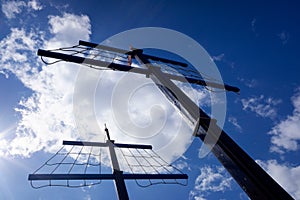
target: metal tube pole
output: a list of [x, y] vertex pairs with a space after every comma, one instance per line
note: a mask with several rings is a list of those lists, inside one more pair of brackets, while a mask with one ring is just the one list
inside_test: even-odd
[[123, 172], [120, 169], [119, 165], [115, 151], [114, 146], [114, 141], [112, 140], [108, 140], [105, 142], [107, 142], [109, 149], [111, 160], [112, 165], [113, 169], [114, 178], [115, 186], [116, 187], [119, 200], [129, 200], [129, 198], [125, 183], [123, 176]]

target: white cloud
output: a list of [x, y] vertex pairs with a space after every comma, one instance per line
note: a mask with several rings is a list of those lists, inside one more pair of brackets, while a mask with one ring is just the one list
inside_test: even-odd
[[203, 86], [194, 86], [194, 88], [192, 88], [190, 84], [177, 81], [174, 81], [175, 84], [191, 99], [198, 105], [201, 105], [210, 106], [211, 103], [213, 103], [211, 97], [214, 94], [210, 94], [210, 92], [202, 87]]
[[42, 10], [43, 8], [43, 6], [36, 0], [32, 0], [27, 3], [28, 7], [33, 9], [34, 10]]
[[242, 132], [242, 128], [239, 124], [237, 120], [237, 118], [231, 116], [231, 117], [228, 118], [228, 121], [234, 125], [239, 132]]
[[231, 189], [231, 186], [233, 179], [226, 171], [224, 167], [220, 166], [205, 166], [200, 169], [200, 175], [196, 178], [195, 182], [195, 186], [193, 190], [190, 192], [189, 199], [193, 199], [195, 200], [200, 199], [204, 199], [212, 192], [224, 192], [229, 189]]
[[25, 9], [29, 10], [27, 11], [29, 12], [33, 10], [35, 11], [40, 10], [44, 7], [36, 0], [32, 0], [27, 3], [24, 1], [5, 1], [2, 5], [2, 11], [7, 18], [10, 19], [16, 18], [16, 14], [19, 14]]
[[189, 200], [206, 200], [205, 196], [207, 196], [205, 194], [199, 193], [195, 191], [190, 191], [189, 196]]
[[242, 78], [238, 78], [238, 80], [245, 84], [247, 87], [252, 88], [256, 87], [258, 85], [258, 81], [254, 79], [249, 80], [249, 79]]
[[[95, 105], [97, 121], [101, 123], [107, 123], [111, 132], [112, 137], [118, 141], [132, 143], [143, 143], [153, 145], [155, 150], [168, 162], [184, 153], [191, 141], [191, 135], [192, 131], [186, 123], [182, 119], [180, 115], [177, 111], [162, 94], [150, 79], [146, 79], [145, 76], [128, 73], [121, 76], [117, 76], [118, 73], [108, 71], [103, 74], [96, 91], [96, 95], [95, 99], [99, 99]], [[80, 104], [84, 106], [79, 109], [85, 110], [86, 105]], [[83, 77], [91, 77], [86, 75]], [[100, 125], [102, 130], [103, 126]]]
[[190, 171], [191, 171], [191, 167], [189, 165], [187, 161], [189, 159], [184, 156], [183, 156], [179, 159], [174, 163], [173, 162], [173, 167], [174, 165], [177, 169], [182, 170], [186, 169]]
[[217, 61], [222, 62], [231, 67], [232, 68], [236, 67], [235, 66], [235, 62], [229, 60], [225, 58], [225, 54], [223, 53], [220, 54], [215, 56], [212, 56], [211, 59], [213, 61]]
[[300, 199], [300, 166], [295, 166], [295, 167], [283, 164], [279, 164], [276, 160], [269, 160], [265, 162], [263, 161], [257, 160], [256, 162], [264, 168], [281, 186], [291, 195], [296, 199]]
[[251, 22], [252, 31], [255, 32], [256, 28], [255, 25], [257, 20], [256, 19], [255, 17]]
[[27, 4], [23, 1], [7, 1], [2, 4], [2, 11], [8, 19], [14, 18], [16, 17], [15, 14], [18, 14], [22, 12], [22, 10], [26, 5]]
[[[143, 91], [137, 83], [138, 75], [127, 74], [127, 79], [122, 80], [121, 72], [100, 72], [83, 67], [81, 73], [81, 80], [78, 80], [79, 65], [62, 62], [48, 66], [43, 65], [36, 54], [38, 48], [50, 49], [76, 45], [79, 39], [88, 40], [91, 32], [91, 25], [88, 17], [84, 15], [75, 15], [66, 13], [61, 16], [49, 16], [49, 25], [50, 38], [46, 40], [49, 34], [35, 30], [27, 31], [23, 29], [15, 29], [0, 43], [2, 48], [1, 66], [5, 66], [5, 70], [15, 74], [25, 86], [32, 90], [33, 94], [29, 97], [22, 98], [16, 110], [20, 118], [15, 136], [11, 139], [3, 140], [9, 143], [6, 154], [14, 155], [29, 156], [33, 153], [39, 151], [53, 152], [60, 147], [62, 140], [82, 140], [103, 141], [104, 136], [102, 123], [107, 123], [113, 138], [120, 142], [152, 144], [161, 156], [169, 162], [183, 153], [191, 142], [192, 132], [189, 126], [184, 123], [178, 113], [163, 96], [158, 89], [154, 86]], [[114, 111], [113, 97], [117, 106], [129, 103], [136, 108], [123, 107]], [[117, 125], [114, 116], [118, 116], [127, 112], [130, 117], [123, 118]], [[129, 86], [136, 86], [126, 99], [124, 96]], [[165, 124], [161, 128], [154, 124], [165, 120]], [[148, 125], [153, 125], [158, 128], [156, 132], [149, 128]], [[125, 128], [136, 131], [128, 133], [124, 131]], [[149, 79], [139, 76], [145, 79], [144, 83], [148, 85]], [[120, 92], [114, 92], [119, 86]], [[18, 59], [13, 55], [20, 54]], [[74, 95], [75, 84], [77, 88]], [[98, 85], [99, 75], [101, 80]], [[95, 82], [97, 87], [93, 87]]]
[[252, 31], [255, 35], [257, 38], [258, 34], [256, 29], [257, 19], [255, 18], [253, 18], [251, 22], [251, 29]]
[[286, 151], [295, 151], [299, 149], [300, 131], [300, 89], [298, 89], [296, 93], [292, 98], [292, 103], [294, 107], [294, 109], [292, 115], [287, 116], [287, 118], [278, 123], [272, 129], [269, 133], [271, 136], [271, 141], [272, 145], [271, 147], [271, 151], [279, 153], [283, 153]]
[[216, 56], [212, 56], [212, 60], [215, 61], [222, 61], [220, 60], [224, 59], [225, 54], [223, 53], [221, 54]]
[[243, 106], [243, 110], [249, 110], [256, 113], [258, 116], [266, 118], [270, 118], [272, 119], [276, 117], [277, 115], [277, 111], [275, 107], [277, 105], [282, 102], [281, 101], [281, 100], [270, 98], [272, 97], [266, 98], [263, 96], [265, 95], [261, 95], [258, 97], [254, 97], [247, 99], [242, 99], [241, 101]]
[[[31, 74], [35, 74], [39, 68], [35, 65], [30, 67], [30, 62], [34, 61], [35, 56], [32, 56], [34, 51], [41, 42], [39, 37], [42, 37], [42, 34], [33, 30], [27, 33], [24, 29], [12, 28], [10, 33], [7, 37], [0, 41], [0, 52], [1, 56], [0, 61], [1, 63], [0, 70], [7, 74], [7, 72], [14, 73], [21, 81], [25, 81]], [[24, 84], [27, 86], [29, 85]]]
[[49, 16], [50, 33], [54, 35], [55, 36], [45, 43], [45, 47], [43, 48], [50, 49], [51, 49], [63, 47], [62, 45], [67, 46], [73, 46], [73, 45], [78, 43], [78, 40], [87, 40], [87, 36], [91, 34], [91, 27], [89, 17], [85, 15], [75, 15], [67, 13], [64, 13], [62, 17], [60, 16]]
[[[79, 42], [78, 37], [88, 41], [90, 32], [90, 24], [87, 16], [80, 16], [69, 14], [65, 14], [61, 17], [55, 17], [56, 20], [49, 20], [51, 30], [56, 30], [51, 39], [47, 41], [44, 38], [44, 33], [34, 29], [29, 32], [23, 29], [12, 29], [10, 34], [0, 42], [1, 60], [0, 60], [2, 69], [7, 73], [12, 73], [16, 75], [25, 86], [32, 90], [33, 94], [30, 97], [21, 99], [19, 105], [16, 110], [20, 116], [15, 137], [8, 139], [9, 143], [6, 154], [14, 155], [29, 156], [36, 151], [43, 150], [52, 152], [60, 146], [63, 139], [71, 139], [76, 133], [72, 110], [72, 100], [74, 83], [79, 66], [66, 63], [62, 63], [50, 66], [42, 66], [40, 61], [36, 54], [38, 48], [44, 46], [49, 46], [48, 41], [56, 41], [55, 44], [61, 47]], [[66, 40], [59, 40], [63, 34]], [[78, 39], [73, 37], [75, 32]], [[62, 21], [64, 23], [55, 23]]]

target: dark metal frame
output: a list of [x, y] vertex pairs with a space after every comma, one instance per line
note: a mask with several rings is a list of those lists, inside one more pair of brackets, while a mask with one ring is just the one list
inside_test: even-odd
[[[207, 136], [215, 139], [216, 143], [212, 148], [212, 152], [251, 199], [294, 199], [267, 173], [237, 144], [217, 125], [216, 121], [209, 116], [182, 91], [171, 80], [187, 81], [191, 83], [223, 89], [227, 91], [239, 92], [239, 88], [212, 82], [206, 82], [202, 80], [169, 74], [162, 72], [159, 67], [151, 65], [149, 59], [159, 60], [163, 62], [175, 62], [180, 65], [183, 66], [181, 62], [172, 61], [168, 59], [160, 58], [143, 54], [143, 50], [138, 50], [128, 51], [87, 42], [81, 41], [78, 44], [93, 48], [98, 48], [109, 51], [127, 54], [135, 57], [136, 60], [142, 65], [146, 66], [146, 68], [135, 68], [130, 66], [111, 63], [74, 56], [64, 54], [41, 50], [38, 51], [38, 55], [59, 59], [69, 62], [79, 63], [83, 63], [97, 66], [110, 68], [116, 70], [144, 74], [154, 80], [156, 84], [160, 84], [172, 92], [173, 97], [175, 98], [197, 123], [196, 128], [193, 135], [204, 141]], [[197, 130], [201, 127], [206, 133], [200, 132]]]
[[185, 174], [123, 174], [120, 168], [115, 150], [115, 148], [123, 148], [146, 149], [152, 149], [152, 145], [131, 144], [127, 144], [115, 143], [113, 139], [111, 141], [108, 129], [105, 126], [105, 129], [108, 139], [105, 143], [95, 142], [73, 141], [63, 141], [63, 145], [85, 146], [108, 147], [110, 155], [113, 172], [112, 174], [29, 174], [28, 180], [32, 181], [51, 180], [114, 180], [115, 186], [118, 196], [119, 200], [129, 200], [129, 198], [125, 182], [125, 180], [130, 180], [153, 179], [188, 179], [188, 176]]

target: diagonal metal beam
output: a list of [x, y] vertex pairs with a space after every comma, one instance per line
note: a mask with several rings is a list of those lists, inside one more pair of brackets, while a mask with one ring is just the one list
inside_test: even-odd
[[[211, 142], [211, 144], [207, 143], [205, 144], [211, 146], [211, 150], [225, 168], [248, 195], [252, 199], [292, 199], [292, 197], [266, 172], [236, 143], [216, 124], [216, 120], [213, 119], [208, 115], [197, 105], [179, 88], [169, 79], [165, 77], [159, 68], [152, 66], [148, 60], [141, 54], [134, 55], [138, 61], [149, 69], [154, 77], [163, 85], [173, 92], [174, 96], [197, 123], [196, 129], [194, 132], [194, 136], [199, 137], [204, 142]], [[207, 133], [199, 133], [198, 130], [199, 126], [203, 128]], [[207, 136], [210, 140], [204, 140]]]

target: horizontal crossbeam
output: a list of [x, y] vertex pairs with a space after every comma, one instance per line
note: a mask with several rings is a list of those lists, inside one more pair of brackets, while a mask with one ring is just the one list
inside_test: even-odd
[[[30, 174], [28, 178], [28, 180], [32, 181], [43, 180], [110, 180], [115, 179], [115, 174]], [[124, 180], [125, 179], [129, 180], [154, 179], [188, 179], [188, 178], [187, 174], [122, 174]]]
[[[143, 68], [139, 68], [126, 65], [97, 60], [82, 57], [78, 56], [63, 54], [64, 53], [53, 52], [45, 50], [39, 49], [37, 54], [40, 56], [43, 56], [58, 59], [69, 62], [73, 62], [74, 63], [91, 65], [96, 66], [107, 68], [114, 70], [123, 71], [141, 74], [147, 75], [147, 76], [151, 74], [151, 71], [147, 69]], [[224, 89], [228, 91], [230, 91], [238, 93], [240, 90], [239, 88], [225, 84], [222, 84], [193, 78], [175, 75], [166, 73], [162, 73], [163, 76], [169, 79], [176, 80], [174, 81], [188, 82], [192, 84], [196, 84], [204, 86], [207, 86], [215, 88]]]
[[[63, 141], [63, 145], [68, 145], [85, 146], [91, 146], [104, 147], [108, 147], [108, 143], [93, 142], [77, 141]], [[132, 144], [128, 144], [114, 143], [114, 146], [120, 148], [128, 148], [145, 149], [152, 149], [152, 146], [150, 145]]]
[[147, 69], [133, 67], [126, 65], [119, 64], [110, 62], [103, 61], [87, 58], [81, 57], [79, 56], [69, 55], [61, 53], [55, 52], [39, 49], [37, 55], [40, 56], [51, 57], [49, 58], [59, 59], [64, 61], [71, 62], [79, 64], [84, 64], [97, 66], [101, 67], [105, 67], [111, 69], [121, 71], [128, 71], [136, 73], [145, 74], [149, 73]]

